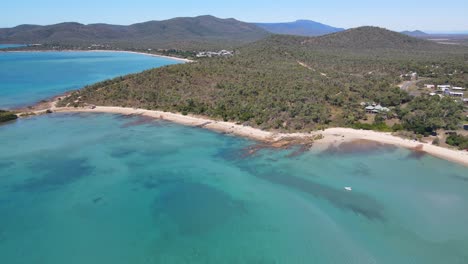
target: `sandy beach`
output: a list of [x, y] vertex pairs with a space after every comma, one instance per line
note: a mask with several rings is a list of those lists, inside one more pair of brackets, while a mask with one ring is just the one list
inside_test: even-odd
[[[113, 52], [130, 53], [137, 54], [155, 57], [165, 58], [174, 60], [181, 61], [186, 63], [193, 62], [193, 60], [169, 56], [155, 54], [140, 52], [131, 51], [119, 50], [92, 50], [83, 52]], [[75, 49], [74, 51], [76, 51]]]
[[[314, 148], [321, 148], [325, 149], [329, 147], [360, 140], [365, 140], [392, 145], [422, 152], [447, 160], [468, 166], [468, 152], [436, 146], [429, 143], [424, 143], [394, 136], [390, 133], [386, 133], [366, 130], [358, 130], [347, 128], [331, 128], [321, 131], [316, 131], [308, 133], [281, 133], [266, 131], [260, 129], [228, 122], [219, 121], [200, 116], [185, 115], [174, 113], [141, 109], [119, 107], [99, 106], [93, 109], [85, 107], [81, 108], [63, 107], [59, 108], [55, 106], [57, 101], [66, 94], [55, 97], [47, 102], [41, 103], [29, 109], [21, 109], [17, 112], [27, 113], [44, 114], [47, 108], [55, 112], [83, 112], [106, 113], [129, 115], [141, 115], [173, 122], [184, 125], [200, 127], [223, 133], [250, 138], [259, 141], [271, 143], [276, 143], [280, 147], [285, 141], [304, 142], [309, 143], [313, 141]], [[175, 57], [140, 52], [119, 50], [61, 50], [64, 52], [68, 51], [81, 52], [115, 52], [139, 54], [149, 56], [166, 58], [188, 63], [194, 61]], [[0, 51], [1, 52], [47, 52], [45, 51]], [[322, 139], [317, 140], [318, 136]]]
[[[75, 112], [96, 113], [107, 113], [129, 115], [140, 115], [168, 121], [184, 125], [204, 128], [223, 133], [250, 138], [255, 140], [269, 143], [273, 143], [293, 139], [301, 140], [305, 142], [313, 142], [314, 148], [320, 148], [325, 149], [331, 146], [338, 146], [343, 143], [347, 143], [361, 140], [374, 141], [383, 144], [392, 145], [420, 152], [422, 152], [466, 166], [468, 166], [468, 152], [445, 148], [430, 144], [402, 138], [391, 135], [391, 133], [387, 133], [364, 130], [359, 130], [348, 128], [330, 128], [325, 130], [308, 133], [276, 133], [234, 123], [214, 120], [204, 117], [194, 116], [160, 111], [121, 107], [97, 106], [93, 109], [86, 107], [82, 108], [64, 107], [56, 107], [53, 102], [50, 109], [54, 112], [71, 113]], [[45, 113], [45, 110], [35, 111], [35, 115]]]

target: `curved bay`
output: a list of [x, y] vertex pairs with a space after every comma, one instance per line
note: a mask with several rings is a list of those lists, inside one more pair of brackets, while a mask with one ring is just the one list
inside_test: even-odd
[[[295, 150], [260, 149], [252, 156], [241, 155], [256, 142], [211, 132], [203, 129], [186, 127], [162, 121], [103, 114], [53, 114], [18, 121], [0, 128], [0, 136], [7, 139], [0, 150], [0, 257], [4, 263], [276, 263], [460, 263], [467, 259], [468, 235], [468, 186], [465, 179], [467, 168], [428, 156], [412, 158], [409, 151], [381, 146], [378, 151], [367, 151], [361, 146], [357, 148], [358, 155], [353, 155], [353, 146], [345, 146], [344, 150], [312, 151], [291, 155]], [[344, 191], [344, 186], [353, 186], [353, 192]]]

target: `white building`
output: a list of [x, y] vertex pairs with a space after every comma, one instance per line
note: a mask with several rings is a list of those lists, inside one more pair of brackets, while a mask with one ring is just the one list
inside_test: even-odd
[[450, 89], [451, 87], [451, 85], [438, 85], [437, 87], [440, 89], [447, 88], [445, 89]]
[[452, 90], [465, 90], [465, 88], [461, 87], [453, 87]]
[[429, 84], [425, 84], [425, 86], [424, 84], [425, 88], [434, 89], [435, 87], [435, 85]]
[[365, 109], [367, 113], [376, 114], [383, 112], [389, 112], [390, 110], [390, 109], [386, 107], [382, 107], [381, 105], [372, 106], [374, 105], [370, 105], [365, 108]]
[[195, 56], [200, 57], [210, 57], [227, 56], [231, 56], [235, 53], [232, 51], [222, 50], [218, 52], [208, 51], [204, 52], [200, 52]]
[[463, 97], [464, 95], [464, 93], [460, 92], [450, 92], [449, 95], [455, 97]]

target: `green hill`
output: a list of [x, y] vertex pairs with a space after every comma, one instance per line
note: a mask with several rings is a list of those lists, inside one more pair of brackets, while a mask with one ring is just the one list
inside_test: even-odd
[[140, 49], [151, 48], [171, 48], [188, 49], [229, 48], [258, 40], [267, 36], [268, 32], [252, 24], [241, 22], [234, 19], [222, 19], [211, 16], [177, 18], [161, 21], [152, 21], [125, 26], [104, 24], [91, 24], [87, 25], [71, 22], [46, 26], [24, 25], [12, 28], [0, 29], [0, 43], [28, 43], [57, 44], [80, 46], [85, 46], [94, 44], [107, 45], [123, 48], [136, 48]]
[[318, 47], [335, 48], [342, 48], [350, 50], [363, 50], [367, 51], [375, 49], [395, 49], [407, 51], [421, 50], [425, 50], [425, 51], [438, 49], [440, 46], [433, 42], [426, 40], [416, 38], [382, 28], [366, 26], [352, 29], [337, 33], [318, 37], [305, 40], [305, 44]]
[[[466, 61], [468, 49], [424, 41], [386, 30], [366, 27], [315, 38], [275, 35], [238, 49], [234, 57], [202, 59], [194, 63], [165, 67], [107, 81], [85, 88], [64, 101], [62, 105], [72, 104], [81, 97], [79, 105], [84, 102], [99, 105], [110, 105], [163, 110], [206, 115], [210, 117], [236, 121], [266, 129], [278, 129], [291, 131], [317, 129], [326, 126], [352, 126], [366, 117], [362, 102], [376, 102], [394, 109], [381, 118], [398, 118], [402, 120], [408, 114], [399, 107], [412, 98], [396, 86], [401, 80], [399, 76], [410, 71], [417, 71], [420, 75], [435, 78], [447, 78], [455, 84], [468, 85], [468, 71]], [[450, 120], [452, 126], [459, 119], [457, 105], [452, 112], [458, 116]], [[424, 102], [412, 107], [416, 111]], [[454, 104], [452, 99], [442, 106]]]

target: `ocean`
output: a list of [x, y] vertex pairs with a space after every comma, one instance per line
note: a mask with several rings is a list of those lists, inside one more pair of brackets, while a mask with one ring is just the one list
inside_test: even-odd
[[8, 109], [28, 106], [43, 100], [63, 93], [67, 91], [79, 89], [84, 86], [108, 79], [153, 68], [174, 64], [181, 61], [132, 53], [114, 52], [9, 52], [0, 54], [0, 109]]
[[[169, 263], [321, 263], [326, 264], [409, 263], [413, 264], [468, 263], [468, 168], [424, 154], [369, 142], [349, 143], [323, 150], [316, 148], [304, 152], [298, 147], [275, 149], [251, 140], [139, 116], [88, 113], [74, 114], [55, 113], [26, 118], [0, 125], [0, 262], [11, 264], [45, 263], [50, 264], [112, 263], [116, 264]], [[38, 53], [0, 53], [0, 109], [24, 105], [91, 83], [120, 75], [175, 63], [171, 60], [127, 53], [42, 52]]]
[[[301, 152], [296, 148], [281, 150], [268, 148], [250, 140], [143, 117], [88, 113], [84, 114], [54, 114], [23, 119], [0, 127], [0, 137], [4, 139], [0, 153], [0, 256], [2, 263], [234, 263], [435, 263], [468, 263], [468, 168], [426, 155], [416, 155], [407, 150], [374, 144], [357, 146], [347, 145], [320, 151]], [[353, 191], [344, 190], [348, 185]]]

